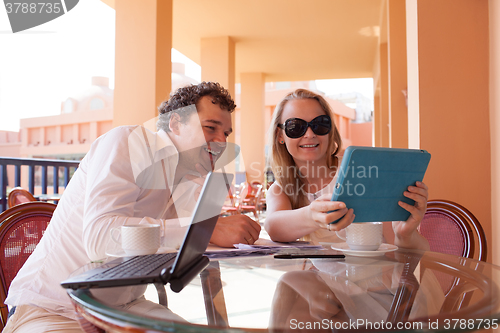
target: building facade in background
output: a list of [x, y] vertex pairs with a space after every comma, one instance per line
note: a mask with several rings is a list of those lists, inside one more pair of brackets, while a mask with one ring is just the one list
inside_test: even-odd
[[[61, 103], [61, 111], [60, 115], [21, 119], [19, 132], [0, 131], [0, 156], [11, 157], [38, 158], [72, 160], [81, 160], [89, 150], [92, 143], [99, 137], [111, 129], [113, 121], [113, 90], [109, 86], [109, 79], [104, 77], [92, 77], [91, 85], [88, 89], [71, 96]], [[347, 106], [338, 100], [325, 96], [326, 100], [330, 103], [335, 115], [335, 122], [338, 127], [344, 143], [344, 149], [351, 144], [372, 146], [372, 136], [371, 123], [364, 118], [360, 119], [359, 112]], [[274, 82], [266, 83], [265, 104], [266, 133], [267, 134], [273, 111], [281, 99], [288, 93], [299, 88], [310, 89], [320, 94], [312, 80], [302, 82]], [[197, 84], [198, 82], [184, 74], [184, 64], [178, 63], [172, 63], [172, 91], [189, 84]], [[241, 128], [240, 114], [241, 110], [238, 106], [235, 111], [235, 143], [239, 145]], [[13, 184], [13, 172], [8, 170], [9, 184]], [[240, 94], [237, 89], [235, 100], [237, 105], [240, 105]], [[236, 172], [243, 173], [242, 164], [237, 163]], [[352, 99], [347, 101], [352, 104]]]

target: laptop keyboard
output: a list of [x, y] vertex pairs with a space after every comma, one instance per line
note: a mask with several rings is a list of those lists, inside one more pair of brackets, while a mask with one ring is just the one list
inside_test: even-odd
[[176, 257], [177, 253], [154, 254], [134, 257], [126, 261], [103, 272], [93, 275], [86, 280], [98, 280], [108, 278], [133, 277], [147, 275], [159, 267], [164, 266], [167, 262], [171, 261]]

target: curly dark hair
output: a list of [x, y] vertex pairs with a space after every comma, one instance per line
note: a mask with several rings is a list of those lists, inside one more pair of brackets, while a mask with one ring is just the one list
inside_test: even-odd
[[185, 122], [192, 112], [186, 112], [186, 110], [193, 110], [184, 107], [195, 104], [204, 96], [212, 96], [212, 103], [217, 104], [223, 109], [229, 112], [233, 112], [236, 106], [228, 91], [217, 82], [206, 82], [204, 81], [197, 85], [191, 85], [177, 89], [174, 94], [171, 95], [169, 99], [161, 103], [161, 104], [158, 108], [160, 115], [160, 120], [157, 124], [157, 127], [168, 131], [168, 124], [172, 111], [177, 110], [182, 110], [179, 112], [175, 112], [180, 115], [182, 122]]

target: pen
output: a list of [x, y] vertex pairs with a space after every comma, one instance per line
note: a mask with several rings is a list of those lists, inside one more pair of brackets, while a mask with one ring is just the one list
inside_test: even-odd
[[328, 258], [341, 259], [345, 258], [345, 255], [341, 254], [277, 254], [273, 256], [275, 257], [273, 258], [282, 259], [286, 259], [305, 258]]

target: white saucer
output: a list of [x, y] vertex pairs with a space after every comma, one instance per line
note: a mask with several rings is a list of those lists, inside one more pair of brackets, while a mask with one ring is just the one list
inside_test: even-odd
[[397, 250], [399, 248], [395, 245], [385, 243], [381, 244], [379, 248], [373, 251], [366, 251], [354, 250], [350, 249], [346, 242], [341, 243], [333, 243], [330, 248], [341, 251], [346, 255], [356, 256], [363, 257], [371, 257], [380, 256], [385, 253]]
[[[123, 257], [130, 256], [132, 255], [127, 255], [122, 248], [114, 248], [116, 249], [112, 249], [106, 250], [106, 255], [110, 257]], [[157, 254], [164, 253], [175, 252], [177, 251], [173, 248], [169, 247], [160, 247], [156, 253]]]

